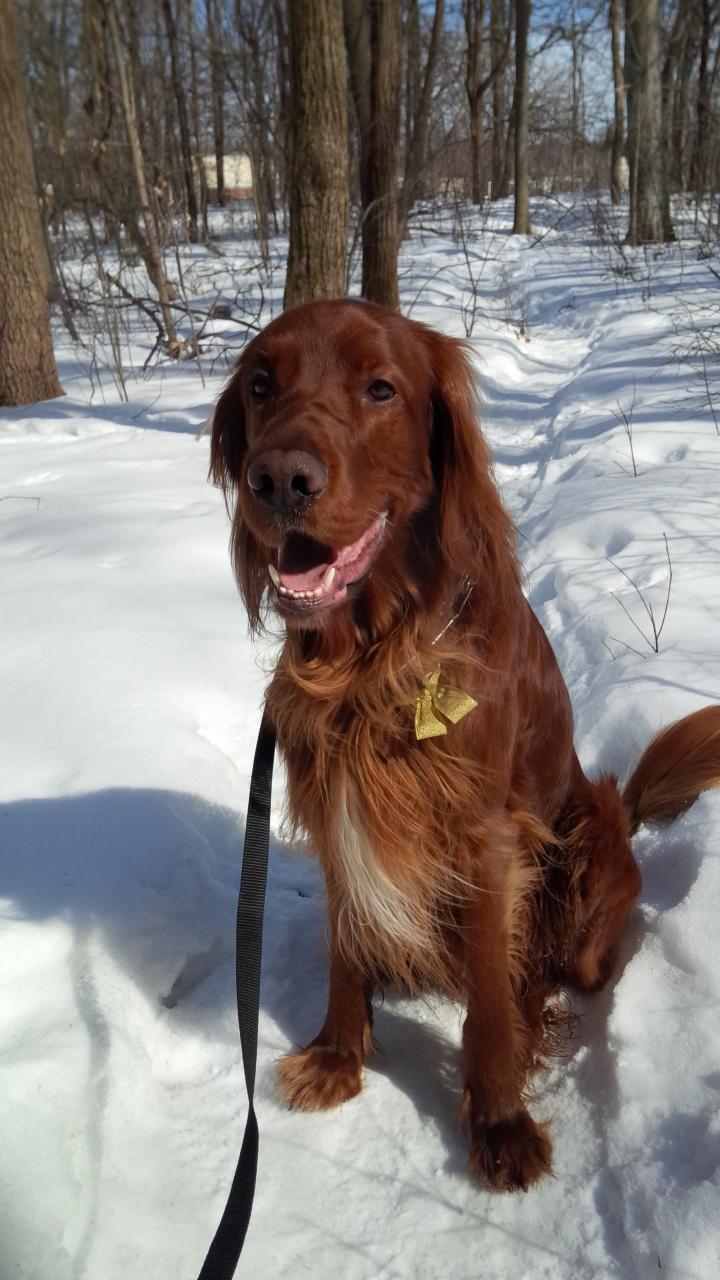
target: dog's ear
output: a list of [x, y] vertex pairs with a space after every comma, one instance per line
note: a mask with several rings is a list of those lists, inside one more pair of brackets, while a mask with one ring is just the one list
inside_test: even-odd
[[237, 489], [247, 446], [244, 410], [240, 386], [242, 359], [238, 362], [231, 381], [219, 397], [214, 413], [212, 426], [209, 476], [215, 485], [222, 489], [227, 502], [232, 491]]
[[234, 574], [247, 612], [250, 630], [255, 633], [262, 628], [262, 599], [267, 586], [267, 556], [244, 520], [239, 493], [247, 444], [244, 409], [240, 385], [242, 362], [241, 356], [232, 379], [219, 398], [213, 418], [209, 474], [215, 484], [222, 489], [228, 510], [232, 515], [230, 550]]
[[432, 383], [431, 461], [437, 494], [436, 531], [442, 561], [458, 582], [466, 577], [472, 581], [505, 579], [508, 573], [516, 578], [513, 526], [503, 506], [493, 477], [490, 451], [480, 431], [478, 419], [479, 396], [468, 348], [461, 341], [431, 332], [429, 336]]

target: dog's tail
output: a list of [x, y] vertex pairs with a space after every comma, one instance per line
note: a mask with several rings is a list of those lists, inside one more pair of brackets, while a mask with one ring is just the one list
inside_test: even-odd
[[696, 801], [703, 791], [720, 785], [720, 705], [712, 705], [685, 717], [660, 732], [645, 750], [624, 789], [622, 798], [630, 819], [632, 834], [646, 821], [671, 821]]

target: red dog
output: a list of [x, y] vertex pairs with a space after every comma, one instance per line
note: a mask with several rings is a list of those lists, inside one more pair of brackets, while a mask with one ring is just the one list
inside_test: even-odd
[[308, 1109], [332, 1107], [359, 1093], [371, 1037], [373, 985], [389, 979], [414, 989], [431, 985], [461, 996], [468, 1010], [463, 1033], [464, 1111], [472, 1171], [493, 1188], [525, 1189], [551, 1167], [551, 1140], [525, 1107], [528, 1080], [548, 1044], [546, 999], [561, 984], [597, 989], [610, 973], [622, 929], [641, 888], [629, 837], [647, 819], [671, 819], [720, 779], [720, 706], [709, 707], [671, 726], [651, 743], [622, 793], [613, 776], [589, 782], [575, 755], [570, 700], [549, 643], [521, 591], [514, 532], [492, 479], [489, 454], [476, 422], [474, 376], [462, 344], [373, 304], [337, 301], [311, 303], [280, 316], [246, 347], [215, 411], [211, 475], [236, 498], [231, 545], [235, 571], [252, 629], [260, 627], [264, 606], [283, 616], [287, 638], [266, 698], [287, 768], [291, 819], [307, 834], [324, 867], [332, 932], [329, 1003], [324, 1025], [310, 1046], [280, 1063], [280, 1081], [289, 1104]]

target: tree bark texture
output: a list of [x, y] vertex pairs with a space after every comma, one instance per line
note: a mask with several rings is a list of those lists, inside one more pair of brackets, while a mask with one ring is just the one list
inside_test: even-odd
[[491, 0], [490, 33], [491, 64], [495, 72], [492, 83], [492, 157], [491, 200], [506, 198], [509, 194], [510, 169], [505, 130], [505, 71], [509, 50], [509, 25], [504, 0]]
[[661, 75], [661, 102], [664, 162], [667, 170], [666, 182], [670, 191], [675, 187], [675, 141], [674, 137], [675, 119], [675, 96], [682, 77], [683, 52], [686, 41], [686, 33], [688, 10], [680, 6], [676, 14], [674, 22], [665, 43], [665, 52]]
[[697, 125], [690, 180], [690, 184], [697, 197], [701, 197], [707, 190], [709, 177], [709, 149], [711, 137], [711, 125], [712, 107], [710, 89], [709, 60], [710, 42], [713, 23], [712, 0], [695, 0], [695, 7], [698, 12], [700, 33], [700, 51], [697, 91], [696, 121]]
[[274, 0], [274, 14], [279, 107], [279, 116], [277, 130], [280, 145], [276, 149], [281, 196], [280, 203], [284, 218], [288, 203], [289, 164], [291, 152], [291, 113], [290, 102], [287, 22], [283, 0]]
[[513, 108], [515, 128], [515, 208], [513, 234], [531, 235], [529, 201], [527, 143], [528, 121], [528, 63], [527, 50], [532, 0], [516, 0], [515, 53], [515, 88]]
[[358, 143], [358, 167], [361, 209], [366, 211], [369, 201], [369, 178], [368, 171], [371, 106], [370, 101], [371, 77], [370, 17], [368, 0], [344, 0], [343, 10], [349, 84], [354, 108]]
[[398, 187], [398, 159], [400, 124], [401, 30], [401, 0], [344, 0], [344, 16], [350, 86], [356, 115], [359, 143], [359, 172], [362, 215], [361, 229], [363, 254], [362, 291], [364, 297], [395, 309], [399, 307], [397, 276], [397, 256], [400, 234]]
[[348, 204], [347, 119], [347, 81], [343, 33], [341, 0], [293, 0], [288, 9], [288, 31], [291, 81], [292, 153], [290, 188], [290, 240], [284, 307], [315, 299], [344, 295]]
[[688, 187], [690, 122], [690, 89], [695, 52], [694, 34], [692, 22], [685, 19], [684, 24], [682, 46], [678, 56], [678, 65], [675, 72], [672, 96], [672, 111], [670, 125], [670, 176], [672, 187], [683, 192]]
[[658, 0], [625, 0], [625, 77], [628, 99], [628, 155], [630, 175], [629, 223], [627, 241], [632, 245], [660, 242], [673, 239], [663, 149], [660, 66]]
[[371, 65], [370, 86], [370, 119], [367, 139], [367, 202], [363, 211], [362, 237], [363, 249], [362, 292], [364, 297], [393, 309], [399, 309], [397, 261], [399, 243], [398, 162], [400, 119], [401, 29], [401, 0], [369, 0]]
[[487, 81], [483, 82], [481, 75], [480, 58], [485, 8], [484, 0], [464, 0], [463, 13], [466, 37], [467, 58], [466, 65], [466, 93], [468, 102], [471, 160], [471, 199], [473, 204], [480, 205], [483, 201], [482, 178], [483, 124], [483, 107], [484, 93]]
[[609, 9], [609, 24], [611, 40], [614, 98], [614, 121], [612, 141], [610, 187], [612, 205], [618, 205], [622, 198], [622, 152], [624, 137], [624, 85], [621, 52], [621, 40], [619, 0], [610, 0]]
[[195, 25], [194, 0], [183, 0], [188, 44], [190, 69], [190, 101], [193, 136], [192, 172], [196, 173], [200, 196], [200, 211], [203, 239], [207, 242], [209, 234], [208, 221], [208, 190], [207, 177], [204, 164], [204, 149], [202, 143], [202, 132], [200, 120], [200, 102]]
[[0, 0], [0, 209], [0, 405], [18, 405], [49, 399], [63, 394], [59, 381], [53, 352], [46, 287], [43, 236], [35, 180], [31, 140], [25, 102], [15, 0]]

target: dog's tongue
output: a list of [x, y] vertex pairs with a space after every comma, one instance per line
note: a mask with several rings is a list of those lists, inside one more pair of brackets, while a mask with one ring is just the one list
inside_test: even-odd
[[331, 548], [302, 535], [292, 535], [279, 547], [278, 568], [281, 584], [289, 590], [297, 592], [313, 590], [319, 586], [328, 568], [336, 558], [336, 552]]

